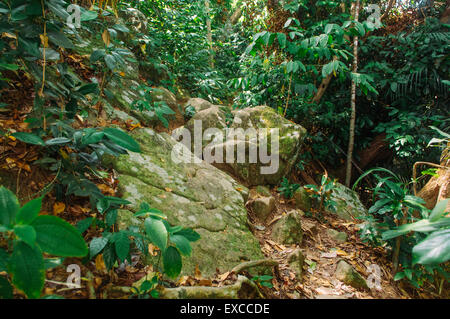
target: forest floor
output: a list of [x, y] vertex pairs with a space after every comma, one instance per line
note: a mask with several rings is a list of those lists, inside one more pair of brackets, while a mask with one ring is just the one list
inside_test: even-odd
[[[268, 258], [279, 262], [272, 281], [273, 289], [261, 287], [264, 297], [271, 298], [310, 299], [319, 298], [437, 298], [441, 297], [429, 291], [413, 289], [402, 283], [394, 282], [391, 263], [387, 258], [387, 252], [382, 248], [373, 248], [361, 242], [357, 234], [357, 221], [345, 222], [330, 214], [323, 215], [320, 219], [302, 215], [303, 241], [301, 247], [293, 245], [282, 245], [270, 240], [271, 226], [286, 213], [295, 209], [292, 202], [283, 198], [273, 189], [272, 194], [276, 201], [276, 209], [264, 224], [259, 223], [249, 210], [249, 218], [254, 234], [259, 240], [263, 254]], [[64, 265], [75, 263], [81, 266], [83, 277], [82, 288], [67, 287], [66, 282], [68, 274], [65, 268], [61, 267], [47, 271], [45, 294], [57, 293], [67, 298], [128, 298], [129, 294], [118, 292], [114, 287], [128, 287], [149, 273], [153, 272], [153, 268], [140, 263], [120, 267], [115, 271], [107, 271], [101, 256], [82, 265], [78, 259], [66, 259]], [[41, 156], [37, 147], [27, 145], [10, 137], [3, 137], [0, 146], [0, 168], [7, 171], [18, 196], [23, 204], [52, 182], [55, 176], [43, 171], [32, 163]], [[16, 81], [16, 92], [23, 92], [19, 95], [13, 94], [7, 95], [9, 104], [17, 106], [14, 112], [0, 112], [0, 128], [7, 132], [24, 131], [27, 127], [25, 120], [31, 109], [32, 100], [24, 96], [31, 97], [32, 87], [25, 82]], [[87, 198], [72, 198], [64, 202], [58, 202], [51, 192], [46, 198], [43, 213], [58, 215], [73, 224], [87, 217], [96, 217]], [[381, 289], [357, 290], [338, 281], [334, 276], [336, 265], [340, 260], [344, 260], [351, 265], [366, 278], [371, 275], [366, 271], [370, 265], [377, 265], [381, 271], [379, 276]], [[199, 271], [192, 277], [183, 277], [172, 286], [184, 285], [191, 286], [217, 286], [233, 283], [237, 278], [236, 274], [230, 273], [218, 274], [213, 278], [203, 278]], [[305, 258], [305, 265], [301, 281], [297, 279], [293, 270], [289, 268], [287, 258], [296, 248], [300, 248]], [[106, 196], [115, 196], [118, 180], [113, 171], [109, 171], [107, 178], [93, 180]], [[100, 126], [118, 125], [130, 132], [141, 124], [107, 122], [107, 118], [102, 116], [97, 119]], [[330, 228], [347, 234], [348, 239], [344, 242], [337, 242], [328, 236], [327, 232]], [[183, 124], [183, 118], [177, 115], [176, 119], [167, 130], [160, 126], [155, 130], [168, 132]], [[89, 240], [99, 236], [99, 230], [91, 233], [89, 229], [85, 238]], [[86, 127], [87, 123], [77, 124]], [[29, 90], [23, 89], [25, 85]]]

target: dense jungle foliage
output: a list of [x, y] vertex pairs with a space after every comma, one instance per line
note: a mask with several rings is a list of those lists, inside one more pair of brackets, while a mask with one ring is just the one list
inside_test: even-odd
[[[279, 181], [278, 193], [286, 200], [291, 200], [303, 181], [314, 202], [314, 210], [319, 213], [337, 209], [329, 194], [336, 188], [335, 179], [358, 192], [368, 209], [358, 235], [364, 243], [385, 248], [394, 269], [396, 281], [403, 280], [417, 289], [428, 288], [438, 297], [449, 283], [448, 262], [450, 258], [450, 224], [448, 214], [450, 119], [450, 24], [449, 1], [414, 0], [286, 0], [282, 1], [242, 0], [73, 0], [0, 0], [0, 59], [1, 175], [13, 176], [11, 183], [2, 183], [0, 190], [0, 297], [58, 298], [57, 293], [45, 291], [46, 274], [73, 259], [105, 269], [111, 281], [115, 270], [129, 266], [136, 255], [157, 259], [153, 276], [129, 291], [133, 298], [159, 298], [159, 287], [174, 286], [185, 262], [195, 251], [194, 245], [201, 237], [196, 227], [170, 224], [166, 212], [152, 207], [144, 201], [133, 203], [110, 190], [117, 187], [115, 171], [108, 169], [105, 162], [124, 155], [144, 152], [143, 146], [129, 133], [142, 124], [131, 127], [108, 122], [104, 113], [116, 102], [114, 83], [120, 83], [136, 71], [146, 75], [137, 89], [140, 94], [129, 104], [133, 114], [149, 114], [166, 129], [173, 129], [175, 112], [165, 101], [155, 101], [153, 95], [156, 87], [168, 88], [181, 102], [197, 96], [217, 105], [232, 106], [227, 112], [227, 125], [233, 121], [233, 111], [263, 105], [271, 107], [282, 117], [307, 129], [307, 135], [293, 173]], [[142, 226], [117, 227], [119, 212], [129, 205], [136, 206], [133, 217], [142, 221]], [[419, 193], [432, 179], [440, 182], [431, 202]], [[253, 278], [259, 287], [272, 288], [271, 276]], [[147, 22], [131, 20], [129, 13], [132, 8], [144, 15]], [[78, 218], [64, 212], [69, 206], [83, 207]], [[196, 113], [188, 106], [181, 110], [186, 121]], [[44, 181], [46, 185], [35, 190], [30, 184]], [[78, 45], [89, 40], [101, 46]]]

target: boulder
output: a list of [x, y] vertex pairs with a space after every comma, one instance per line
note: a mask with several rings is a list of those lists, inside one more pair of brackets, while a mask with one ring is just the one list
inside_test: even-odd
[[307, 212], [311, 210], [311, 199], [309, 195], [304, 187], [300, 187], [300, 188], [296, 190], [293, 196], [293, 197], [295, 201], [295, 207], [305, 212]]
[[339, 183], [335, 183], [335, 187], [332, 191], [330, 198], [332, 200], [336, 203], [336, 211], [331, 213], [335, 213], [341, 218], [348, 221], [352, 221], [354, 219], [368, 214], [367, 210], [361, 202], [356, 192], [350, 189]]
[[[171, 224], [192, 227], [201, 235], [201, 239], [193, 244], [193, 255], [183, 260], [183, 275], [193, 275], [197, 264], [203, 276], [208, 277], [216, 273], [216, 269], [225, 272], [243, 260], [257, 260], [263, 257], [257, 240], [247, 228], [247, 213], [244, 203], [244, 198], [249, 191], [227, 175], [216, 168], [202, 161], [190, 162], [179, 162], [172, 156], [182, 156], [176, 150], [175, 145], [181, 146], [168, 134], [158, 134], [150, 129], [137, 129], [130, 134], [141, 146], [142, 153], [132, 153], [115, 158], [106, 157], [104, 162], [115, 169], [119, 176], [119, 190], [123, 198], [133, 203], [125, 210], [120, 211], [118, 224], [121, 228], [131, 225], [142, 225], [143, 221], [133, 217], [132, 212], [137, 211], [141, 202], [146, 202], [152, 207], [163, 211]], [[185, 149], [183, 155], [193, 159], [194, 155]]]
[[336, 278], [344, 283], [353, 287], [357, 289], [368, 289], [368, 287], [366, 281], [353, 267], [343, 260], [341, 260], [338, 264], [335, 273]]
[[278, 220], [274, 225], [272, 229], [272, 239], [277, 242], [281, 244], [296, 244], [301, 245], [303, 237], [303, 233], [301, 225], [301, 214], [294, 210], [285, 215]]
[[[213, 105], [195, 114], [184, 127], [194, 136], [195, 121], [203, 126], [200, 132], [204, 133], [206, 129], [215, 128], [222, 131], [212, 139], [202, 140], [203, 158], [210, 163], [238, 178], [245, 186], [268, 185], [277, 185], [283, 176], [289, 173], [298, 157], [306, 130], [302, 127], [285, 119], [270, 107], [264, 106], [259, 106], [232, 112], [234, 118], [229, 128], [226, 124], [227, 116], [225, 110]], [[278, 151], [272, 139], [276, 137], [276, 128], [278, 132]], [[202, 102], [197, 108], [203, 108], [207, 105]], [[239, 154], [239, 150], [244, 151]], [[261, 153], [265, 155], [263, 159]]]
[[303, 266], [304, 264], [305, 258], [301, 250], [297, 248], [290, 254], [289, 255], [287, 259], [289, 264], [290, 268], [295, 272], [297, 280], [301, 281], [302, 279]]
[[260, 197], [256, 198], [251, 202], [251, 206], [252, 210], [256, 216], [256, 217], [262, 221], [265, 221], [270, 214], [274, 211], [275, 207], [275, 198], [271, 196], [269, 197]]
[[195, 109], [196, 113], [203, 111], [213, 106], [213, 104], [201, 98], [191, 98], [185, 103], [184, 108], [191, 106]]

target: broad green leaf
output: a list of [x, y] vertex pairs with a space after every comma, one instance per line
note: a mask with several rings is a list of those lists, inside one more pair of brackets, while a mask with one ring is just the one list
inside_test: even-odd
[[446, 212], [446, 208], [450, 200], [450, 199], [445, 199], [447, 200], [442, 200], [438, 202], [432, 211], [429, 217], [429, 220], [432, 222], [436, 221], [442, 217]]
[[71, 140], [67, 138], [61, 137], [59, 138], [55, 138], [47, 140], [45, 143], [48, 146], [59, 145], [63, 145], [71, 142]]
[[184, 237], [189, 240], [189, 241], [194, 242], [200, 239], [200, 235], [195, 231], [193, 229], [187, 228], [185, 228], [179, 231], [175, 232], [174, 233], [174, 234], [183, 236]]
[[43, 251], [56, 256], [67, 257], [84, 257], [88, 252], [87, 246], [82, 237], [75, 227], [60, 218], [53, 216], [43, 215], [38, 217], [30, 224], [35, 228], [37, 237], [36, 240], [38, 244]]
[[81, 14], [81, 22], [84, 22], [94, 20], [98, 17], [98, 12], [94, 11], [83, 10], [83, 12]]
[[433, 265], [442, 263], [450, 260], [450, 229], [446, 229], [434, 232], [413, 248], [413, 258], [414, 264], [418, 264]]
[[9, 256], [7, 252], [2, 248], [0, 248], [0, 272], [7, 271], [7, 266], [9, 258]]
[[81, 141], [82, 145], [96, 144], [100, 142], [103, 138], [105, 134], [102, 132], [94, 131], [83, 136]]
[[3, 225], [8, 226], [14, 223], [16, 215], [19, 209], [19, 204], [17, 199], [15, 195], [9, 190], [2, 186], [0, 189], [0, 224]]
[[73, 49], [74, 47], [73, 43], [65, 36], [63, 32], [51, 31], [48, 32], [48, 37], [51, 42], [60, 47], [68, 49]]
[[84, 233], [92, 224], [94, 220], [94, 218], [93, 217], [89, 217], [87, 218], [82, 220], [77, 223], [76, 227], [80, 233]]
[[0, 69], [9, 70], [14, 71], [19, 69], [19, 66], [13, 64], [1, 63], [0, 64]]
[[14, 232], [18, 237], [20, 239], [26, 243], [31, 246], [34, 246], [36, 241], [36, 233], [33, 227], [29, 225], [16, 225], [14, 228]]
[[103, 237], [98, 237], [100, 238], [95, 238], [91, 241], [89, 246], [90, 258], [94, 257], [104, 249], [108, 242], [108, 239]]
[[190, 256], [192, 251], [192, 249], [190, 243], [188, 239], [181, 235], [173, 235], [171, 236], [170, 237], [170, 241], [173, 242], [183, 256]]
[[0, 275], [0, 299], [12, 299], [13, 297], [13, 288], [8, 280], [4, 277]]
[[21, 241], [17, 241], [14, 246], [12, 255], [9, 261], [8, 268], [12, 278], [12, 282], [16, 288], [20, 289], [26, 294], [28, 298], [39, 298], [44, 285], [45, 275], [44, 263], [42, 253], [37, 244], [32, 247]]
[[117, 63], [117, 62], [114, 56], [109, 54], [108, 53], [105, 57], [105, 62], [108, 68], [112, 71], [114, 71], [116, 67]]
[[102, 58], [106, 55], [106, 51], [104, 50], [96, 50], [91, 54], [90, 59], [91, 63], [95, 63], [96, 62]]
[[278, 42], [280, 46], [280, 48], [285, 48], [286, 46], [286, 40], [287, 42], [286, 35], [283, 33], [277, 33], [277, 36]]
[[180, 254], [176, 248], [172, 246], [169, 246], [163, 253], [163, 259], [164, 271], [167, 276], [173, 279], [174, 279], [181, 273], [182, 265], [182, 259]]
[[141, 152], [140, 147], [138, 143], [130, 136], [128, 134], [121, 130], [116, 128], [106, 128], [104, 131], [105, 135], [112, 141], [116, 143], [118, 145], [130, 151], [135, 152]]
[[126, 232], [121, 231], [121, 232], [116, 233], [115, 246], [117, 256], [122, 262], [127, 258], [130, 248], [130, 241]]
[[45, 258], [44, 261], [44, 268], [47, 270], [55, 268], [61, 266], [64, 260], [64, 258]]
[[152, 218], [147, 218], [145, 221], [145, 229], [148, 237], [161, 251], [165, 251], [167, 247], [168, 233], [166, 228], [164, 224], [161, 220]]
[[41, 210], [42, 204], [42, 197], [41, 197], [30, 201], [20, 208], [17, 214], [16, 219], [16, 223], [19, 224], [30, 224], [38, 215]]
[[45, 142], [37, 135], [31, 133], [21, 132], [16, 132], [18, 133], [14, 133], [11, 135], [23, 142], [30, 144], [36, 145], [45, 146]]

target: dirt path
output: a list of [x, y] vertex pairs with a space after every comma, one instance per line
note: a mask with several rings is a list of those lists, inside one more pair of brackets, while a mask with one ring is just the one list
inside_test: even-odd
[[[281, 198], [277, 192], [271, 193], [276, 199], [276, 211], [269, 216], [266, 223], [259, 222], [250, 210], [249, 218], [254, 228], [254, 234], [259, 239], [264, 255], [279, 262], [278, 272], [275, 276], [274, 285], [274, 298], [308, 299], [323, 298], [363, 298], [367, 299], [394, 298], [405, 299], [410, 298], [409, 294], [393, 281], [392, 271], [383, 249], [370, 247], [358, 240], [356, 223], [346, 222], [331, 214], [324, 216], [325, 222], [320, 222], [314, 218], [307, 217], [303, 214], [302, 218], [303, 241], [301, 246], [293, 245], [281, 245], [271, 240], [271, 229], [274, 223], [286, 213], [294, 209], [293, 205]], [[371, 270], [378, 265], [380, 272], [379, 278], [380, 290], [374, 288], [369, 291], [360, 291], [337, 280], [334, 275], [337, 264], [340, 260], [344, 260], [351, 265], [366, 279], [371, 275]], [[295, 273], [288, 265], [287, 258], [296, 248], [300, 248], [304, 255], [305, 261], [303, 268], [302, 281], [297, 280]], [[348, 238], [346, 242], [340, 243], [328, 236], [327, 230], [331, 228], [338, 231], [347, 233]]]

